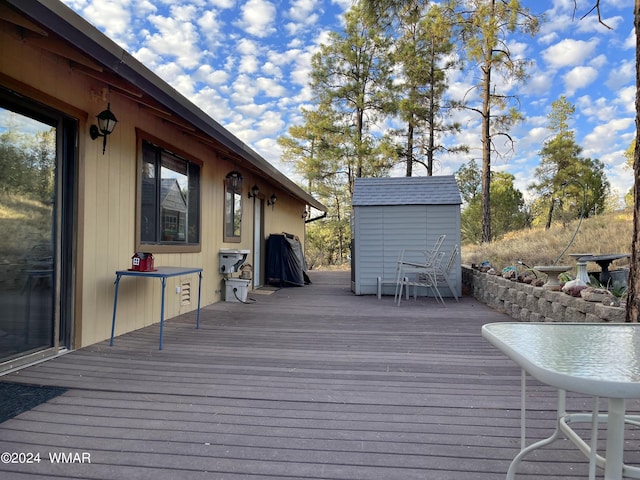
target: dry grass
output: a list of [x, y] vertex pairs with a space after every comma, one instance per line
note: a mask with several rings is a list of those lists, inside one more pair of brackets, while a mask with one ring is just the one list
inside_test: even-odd
[[52, 206], [20, 195], [0, 194], [0, 228], [2, 232], [3, 239], [0, 243], [0, 263], [13, 263], [16, 256], [20, 256], [35, 244], [50, 242], [51, 234], [51, 224]]
[[[503, 239], [487, 244], [462, 246], [462, 260], [464, 264], [480, 263], [488, 260], [497, 271], [514, 264], [514, 259], [518, 259], [530, 266], [539, 265], [549, 265], [558, 259], [557, 264], [573, 265], [575, 261], [568, 254], [573, 253], [605, 254], [614, 253], [631, 253], [633, 221], [633, 213], [630, 208], [624, 211], [610, 213], [587, 219], [583, 221], [573, 242], [561, 259], [557, 258], [569, 243], [576, 229], [577, 221], [572, 222], [565, 226], [557, 224], [547, 231], [542, 228], [529, 229], [513, 232]], [[611, 268], [628, 264], [628, 260], [615, 261]]]

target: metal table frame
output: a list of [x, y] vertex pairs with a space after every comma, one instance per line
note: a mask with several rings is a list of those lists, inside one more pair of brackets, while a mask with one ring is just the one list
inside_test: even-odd
[[[595, 479], [596, 465], [604, 469], [605, 480], [619, 480], [624, 477], [640, 479], [640, 468], [623, 464], [625, 423], [640, 426], [640, 416], [625, 415], [625, 398], [640, 398], [640, 332], [640, 325], [621, 324], [496, 323], [483, 326], [481, 335], [521, 367], [521, 449], [508, 467], [507, 480], [515, 479], [515, 471], [520, 461], [530, 452], [553, 442], [563, 433], [589, 458], [589, 479]], [[557, 427], [551, 437], [526, 446], [526, 379], [527, 373], [541, 382], [558, 389]], [[591, 395], [593, 400], [592, 411], [587, 413], [567, 413], [565, 407], [566, 391]], [[599, 423], [607, 423], [606, 457], [599, 455], [596, 448]], [[572, 428], [570, 423], [591, 422], [591, 441], [588, 445]], [[608, 398], [608, 413], [600, 414], [598, 410], [600, 397]]]
[[163, 350], [163, 335], [166, 278], [197, 273], [199, 278], [196, 329], [199, 329], [200, 317], [200, 305], [202, 277], [202, 268], [194, 267], [158, 267], [156, 270], [144, 272], [140, 271], [126, 270], [116, 271], [115, 290], [110, 346], [113, 346], [118, 298], [120, 279], [124, 276], [159, 278], [161, 281], [162, 289], [161, 306], [160, 321], [159, 350]]

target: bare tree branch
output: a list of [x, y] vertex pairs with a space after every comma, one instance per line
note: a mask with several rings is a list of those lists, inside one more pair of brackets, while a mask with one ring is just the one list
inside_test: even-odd
[[[614, 29], [608, 25], [602, 20], [600, 6], [600, 0], [595, 0], [594, 6], [586, 13], [579, 19], [582, 20], [592, 13], [596, 9], [598, 17], [598, 22], [605, 27], [610, 30]], [[575, 20], [575, 16], [577, 9], [577, 0], [574, 0], [574, 8], [573, 17]]]

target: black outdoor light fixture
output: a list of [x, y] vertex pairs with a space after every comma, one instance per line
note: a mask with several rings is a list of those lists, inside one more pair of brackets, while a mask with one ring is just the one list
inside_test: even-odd
[[248, 194], [248, 198], [254, 198], [254, 203], [255, 201], [255, 199], [259, 193], [259, 187], [256, 185], [254, 185], [251, 189]]
[[231, 171], [233, 172], [228, 173], [226, 177], [228, 185], [233, 192], [237, 192], [241, 189], [243, 181], [243, 177], [240, 173], [236, 171]]
[[277, 197], [275, 193], [273, 194], [272, 194], [267, 202], [267, 206], [268, 205], [272, 206], [272, 210], [275, 203], [276, 203]]
[[301, 218], [302, 216], [302, 219], [306, 220], [307, 216], [308, 218], [309, 213], [306, 208], [305, 208], [302, 213]]
[[110, 111], [110, 103], [108, 103], [106, 111], [105, 109], [97, 115], [98, 125], [91, 125], [90, 130], [90, 135], [93, 140], [95, 140], [99, 137], [103, 137], [103, 156], [105, 152], [107, 140], [107, 136], [112, 133], [118, 121], [114, 114]]

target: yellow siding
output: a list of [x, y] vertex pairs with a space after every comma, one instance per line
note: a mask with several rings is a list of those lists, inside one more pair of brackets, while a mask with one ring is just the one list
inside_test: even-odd
[[[102, 139], [91, 141], [88, 131], [98, 113], [106, 107], [106, 103], [100, 96], [105, 84], [70, 67], [67, 60], [34, 47], [3, 29], [0, 33], [0, 80], [23, 84], [24, 93], [79, 118], [78, 211], [75, 308], [74, 314], [75, 348], [109, 339], [113, 306], [115, 270], [128, 268], [135, 249], [137, 173], [137, 127], [203, 162], [201, 177], [201, 253], [154, 254], [156, 265], [179, 266], [200, 266], [204, 268], [201, 302], [203, 306], [220, 300], [221, 277], [218, 273], [218, 251], [222, 248], [241, 248], [253, 250], [253, 203], [246, 194], [254, 183], [260, 184], [261, 192], [269, 196], [274, 191], [279, 198], [273, 209], [265, 204], [264, 218], [265, 234], [288, 232], [303, 238], [304, 222], [301, 216], [304, 204], [241, 166], [218, 158], [214, 149], [185, 134], [174, 125], [155, 116], [152, 110], [140, 106], [129, 98], [114, 91], [108, 92], [108, 101], [119, 122], [113, 134], [108, 137], [106, 153], [102, 155]], [[120, 286], [116, 335], [159, 322], [161, 288], [159, 279], [136, 279], [123, 276]], [[239, 170], [244, 176], [242, 243], [224, 243], [222, 234], [223, 216], [223, 179], [230, 170]], [[196, 309], [197, 275], [171, 278], [167, 281], [165, 313], [168, 318]], [[174, 290], [186, 279], [192, 284], [192, 301], [190, 305], [181, 305], [180, 296]]]

